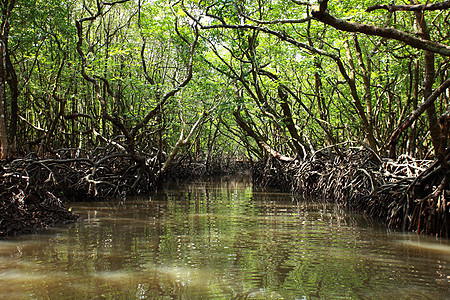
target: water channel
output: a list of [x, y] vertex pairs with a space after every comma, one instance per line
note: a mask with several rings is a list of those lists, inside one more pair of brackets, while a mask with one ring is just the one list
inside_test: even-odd
[[76, 223], [52, 229], [38, 234], [14, 238], [0, 243], [0, 299], [252, 299], [387, 299], [450, 299], [450, 241], [427, 236], [389, 232], [381, 225], [356, 214], [348, 213], [336, 206], [315, 201], [303, 201], [288, 194], [255, 191], [248, 178], [233, 177], [185, 184], [168, 185], [163, 191], [151, 196], [132, 198], [118, 202], [83, 202], [71, 204], [73, 210], [83, 218]]

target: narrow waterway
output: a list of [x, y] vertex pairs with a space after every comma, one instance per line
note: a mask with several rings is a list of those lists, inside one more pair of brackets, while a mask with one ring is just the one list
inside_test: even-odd
[[314, 201], [301, 201], [287, 194], [254, 191], [248, 178], [235, 177], [188, 184], [171, 185], [155, 195], [130, 199], [120, 202], [74, 203], [71, 208], [83, 217], [79, 222], [42, 233], [0, 242], [0, 299], [90, 299], [94, 298], [135, 299], [314, 299], [324, 298], [385, 299], [448, 299], [450, 282], [450, 241], [411, 234], [389, 233], [379, 224], [371, 222], [356, 214], [349, 214], [335, 206]]

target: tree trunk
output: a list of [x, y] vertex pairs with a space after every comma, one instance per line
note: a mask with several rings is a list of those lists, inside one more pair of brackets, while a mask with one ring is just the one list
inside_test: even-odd
[[267, 153], [273, 157], [281, 161], [284, 161], [289, 162], [294, 160], [294, 159], [286, 156], [273, 149], [265, 142], [263, 138], [252, 129], [244, 120], [240, 114], [240, 107], [236, 107], [234, 111], [233, 112], [233, 117], [234, 115], [236, 121], [239, 126], [246, 134], [247, 135], [253, 138], [257, 143], [261, 150]]
[[[424, 75], [423, 88], [424, 90], [423, 94], [425, 99], [429, 98], [433, 91], [433, 86], [435, 74], [435, 56], [433, 52], [425, 50], [424, 53]], [[429, 105], [426, 111], [429, 123], [429, 128], [434, 148], [436, 154], [440, 146], [440, 140], [441, 136], [440, 127], [438, 123], [436, 109], [434, 102]], [[426, 40], [430, 40], [429, 29], [428, 31], [427, 25], [422, 12], [414, 12], [420, 35]]]
[[[418, 107], [419, 89], [419, 62], [417, 59], [415, 62], [414, 72], [413, 87], [412, 86], [413, 91], [412, 108], [414, 112]], [[416, 153], [417, 134], [416, 133], [417, 131], [416, 126], [416, 122], [414, 122], [414, 123], [411, 127], [408, 138], [407, 151], [408, 155], [412, 156], [410, 157], [415, 157]]]
[[6, 46], [2, 39], [0, 42], [0, 159], [6, 159], [8, 155], [8, 147], [7, 134], [5, 118], [5, 102], [6, 94], [5, 90], [6, 74]]
[[356, 110], [361, 120], [363, 128], [365, 133], [365, 137], [371, 149], [376, 153], [378, 153], [378, 149], [376, 139], [375, 139], [372, 126], [370, 126], [366, 113], [362, 104], [360, 100], [356, 86], [355, 74], [356, 73], [351, 50], [347, 39], [344, 44], [346, 51], [348, 60], [350, 67], [350, 74], [348, 79], [346, 79], [349, 86], [351, 90], [351, 93]]
[[19, 94], [17, 74], [16, 73], [10, 58], [9, 51], [6, 46], [6, 54], [5, 59], [7, 76], [7, 80], [10, 90], [11, 97], [11, 101], [10, 106], [11, 104], [10, 126], [9, 130], [10, 142], [10, 152], [15, 152], [17, 135], [18, 113], [18, 100]]

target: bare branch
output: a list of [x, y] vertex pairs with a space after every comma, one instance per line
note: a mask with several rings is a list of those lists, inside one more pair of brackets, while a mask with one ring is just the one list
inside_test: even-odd
[[126, 148], [120, 144], [114, 141], [110, 140], [106, 138], [98, 132], [94, 129], [96, 128], [92, 128], [92, 131], [94, 135], [95, 136], [108, 144], [110, 144], [114, 146], [119, 150], [122, 151], [126, 151]]
[[297, 4], [300, 5], [304, 5], [309, 6], [313, 5], [311, 3], [307, 1], [291, 0], [292, 2]]
[[432, 4], [407, 5], [392, 5], [394, 4], [385, 5], [379, 4], [371, 6], [366, 9], [366, 12], [370, 12], [381, 9], [384, 9], [390, 12], [401, 11], [416, 11], [421, 12], [425, 11], [446, 10], [450, 8], [450, 1], [443, 1], [443, 2]]
[[322, 1], [318, 9], [312, 11], [312, 15], [316, 20], [340, 30], [348, 32], [357, 32], [373, 36], [377, 36], [395, 40], [402, 42], [417, 49], [425, 50], [445, 56], [450, 56], [450, 47], [443, 44], [419, 38], [402, 31], [392, 28], [383, 28], [366, 24], [352, 23], [332, 16], [328, 13], [327, 6], [327, 1]]
[[253, 130], [245, 121], [242, 117], [240, 113], [240, 107], [237, 107], [233, 112], [233, 116], [234, 116], [237, 123], [241, 129], [245, 131], [247, 135], [251, 136], [256, 142], [261, 149], [266, 152], [273, 157], [281, 161], [291, 162], [295, 160], [294, 159], [290, 157], [288, 157], [280, 153], [272, 148], [264, 141], [262, 137]]
[[193, 74], [193, 64], [195, 51], [198, 43], [199, 34], [197, 26], [194, 26], [194, 40], [191, 44], [190, 42], [189, 59], [187, 69], [187, 73], [185, 79], [176, 87], [163, 95], [160, 101], [140, 122], [136, 124], [130, 132], [133, 137], [137, 132], [150, 121], [150, 119], [154, 117], [161, 110], [168, 99], [173, 96], [189, 83], [192, 78]]
[[199, 128], [201, 128], [208, 118], [211, 113], [216, 109], [218, 104], [211, 109], [207, 112], [203, 113], [197, 120], [192, 127], [190, 131], [186, 137], [184, 136], [185, 134], [186, 126], [183, 113], [181, 112], [181, 116], [182, 127], [179, 139], [178, 140], [175, 145], [158, 174], [157, 176], [159, 176], [165, 172], [166, 172], [169, 167], [172, 163], [181, 148], [182, 147], [187, 145], [190, 141], [195, 131]]
[[258, 20], [245, 15], [243, 15], [244, 17], [245, 18], [251, 21], [261, 25], [265, 25], [282, 24], [299, 24], [307, 22], [311, 20], [312, 18], [313, 17], [308, 17], [301, 19], [282, 19], [266, 21], [262, 20]]
[[107, 2], [102, 2], [103, 5], [112, 6], [118, 4], [129, 2], [131, 0], [117, 0], [119, 1]]

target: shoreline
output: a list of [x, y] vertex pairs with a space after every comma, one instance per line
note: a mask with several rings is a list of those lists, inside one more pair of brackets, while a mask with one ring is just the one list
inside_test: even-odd
[[406, 156], [401, 156], [395, 161], [384, 158], [374, 157], [372, 152], [362, 148], [346, 151], [345, 155], [322, 154], [301, 162], [284, 162], [271, 158], [265, 161], [254, 162], [233, 161], [229, 160], [224, 164], [217, 161], [209, 166], [202, 162], [192, 162], [175, 164], [160, 182], [148, 182], [148, 186], [136, 191], [123, 190], [116, 194], [101, 193], [103, 187], [80, 181], [85, 173], [80, 171], [73, 164], [68, 177], [76, 177], [78, 181], [69, 186], [66, 179], [49, 182], [50, 175], [54, 176], [62, 165], [67, 162], [54, 160], [53, 169], [35, 162], [29, 162], [33, 165], [39, 165], [38, 172], [50, 172], [39, 177], [23, 176], [29, 173], [4, 163], [0, 193], [0, 239], [44, 230], [49, 227], [76, 221], [79, 217], [63, 206], [65, 202], [113, 199], [130, 195], [147, 194], [157, 190], [165, 180], [190, 180], [207, 176], [228, 175], [250, 170], [254, 187], [265, 188], [273, 188], [305, 197], [321, 197], [326, 201], [340, 204], [350, 210], [357, 211], [382, 222], [389, 228], [449, 238], [450, 215], [448, 202], [450, 197], [449, 184], [445, 177], [445, 172], [439, 171], [439, 165], [432, 161], [417, 161]]

